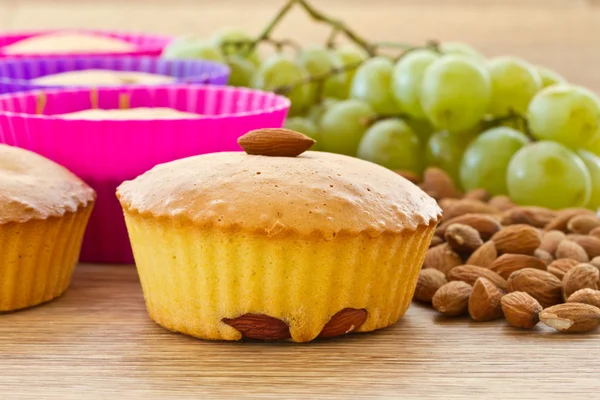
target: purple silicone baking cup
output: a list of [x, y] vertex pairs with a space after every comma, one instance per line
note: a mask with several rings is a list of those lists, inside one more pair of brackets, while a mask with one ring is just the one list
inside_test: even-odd
[[230, 70], [227, 65], [203, 60], [169, 60], [156, 57], [141, 56], [57, 56], [55, 57], [16, 58], [0, 59], [0, 94], [31, 90], [55, 88], [76, 87], [82, 85], [43, 85], [30, 81], [33, 79], [48, 75], [72, 71], [95, 69], [142, 72], [165, 75], [176, 79], [175, 83], [208, 84], [223, 85], [227, 83]]
[[[130, 87], [91, 89], [70, 89], [24, 92], [0, 95], [0, 143], [21, 147], [35, 152], [63, 165], [88, 183], [97, 191], [98, 199], [87, 229], [80, 261], [104, 263], [133, 263], [133, 257], [120, 205], [115, 196], [116, 189], [123, 181], [133, 179], [156, 165], [182, 158], [201, 154], [226, 151], [241, 151], [236, 139], [252, 129], [282, 127], [290, 105], [289, 99], [273, 93], [241, 88], [209, 85], [172, 85], [164, 86]], [[66, 119], [53, 115], [91, 109], [93, 101], [100, 109], [117, 109], [122, 102], [123, 96], [128, 96], [129, 107], [168, 107], [183, 111], [203, 114], [201, 118], [166, 120], [102, 120], [98, 121]], [[40, 104], [44, 105], [43, 114], [36, 114]]]
[[63, 31], [91, 34], [119, 39], [130, 43], [136, 46], [136, 49], [128, 52], [94, 52], [93, 55], [136, 55], [159, 56], [163, 49], [173, 38], [166, 36], [127, 32], [80, 29], [76, 29], [70, 30], [58, 29], [56, 30], [48, 30], [10, 33], [0, 34], [0, 58], [7, 57], [13, 58], [28, 57], [28, 58], [42, 56], [44, 57], [62, 55], [83, 55], [86, 53], [71, 53], [67, 54], [63, 53], [26, 54], [22, 55], [14, 54], [7, 54], [3, 51], [3, 47], [10, 45], [24, 39], [40, 35], [56, 33]]

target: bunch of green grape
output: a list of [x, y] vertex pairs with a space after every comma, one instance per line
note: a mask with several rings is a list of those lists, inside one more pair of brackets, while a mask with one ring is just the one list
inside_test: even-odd
[[222, 31], [207, 42], [192, 38], [179, 39], [165, 50], [164, 57], [208, 59], [225, 62], [233, 69], [229, 84], [282, 92], [291, 99], [292, 105], [285, 127], [305, 134], [317, 140], [316, 150], [355, 156], [395, 170], [404, 170], [420, 175], [427, 166], [436, 166], [445, 170], [463, 190], [483, 188], [493, 195], [508, 194], [516, 203], [557, 208], [586, 206], [595, 210], [600, 206], [600, 99], [589, 90], [569, 83], [557, 73], [515, 57], [498, 57], [489, 59], [467, 44], [451, 42], [411, 49], [395, 59], [382, 56], [370, 57], [359, 47], [326, 48], [322, 46], [305, 47], [296, 56], [277, 54], [261, 59], [255, 49], [223, 45], [232, 41], [251, 41], [251, 37], [239, 31]]

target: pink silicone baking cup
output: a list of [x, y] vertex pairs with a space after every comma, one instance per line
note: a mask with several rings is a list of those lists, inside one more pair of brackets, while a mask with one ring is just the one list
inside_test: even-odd
[[163, 49], [173, 38], [166, 36], [114, 31], [78, 29], [74, 29], [67, 32], [80, 32], [102, 36], [110, 37], [126, 41], [135, 45], [138, 49], [128, 52], [105, 52], [107, 53], [95, 52], [90, 54], [84, 53], [71, 53], [67, 54], [63, 53], [25, 54], [24, 55], [10, 54], [4, 54], [3, 47], [31, 37], [40, 35], [60, 32], [65, 30], [51, 30], [24, 32], [7, 33], [0, 36], [0, 58], [5, 57], [45, 57], [61, 55], [140, 55], [155, 56], [160, 55]]
[[[290, 104], [287, 98], [272, 93], [249, 89], [207, 85], [164, 86], [120, 88], [54, 90], [0, 95], [0, 143], [26, 148], [61, 164], [83, 179], [97, 191], [98, 199], [85, 237], [80, 261], [104, 263], [133, 263], [133, 258], [121, 209], [115, 195], [116, 188], [124, 181], [132, 179], [158, 164], [200, 154], [227, 151], [241, 151], [236, 139], [250, 130], [268, 127], [282, 127]], [[102, 109], [117, 109], [123, 96], [129, 97], [129, 107], [168, 107], [183, 111], [203, 114], [202, 118], [170, 120], [103, 120], [99, 121], [81, 120], [68, 120], [54, 115], [92, 108], [92, 100]], [[42, 97], [46, 99], [43, 114], [35, 115]]]

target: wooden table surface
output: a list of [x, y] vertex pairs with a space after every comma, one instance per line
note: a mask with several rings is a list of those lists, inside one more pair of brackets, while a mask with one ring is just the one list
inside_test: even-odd
[[[298, 398], [341, 399], [368, 398], [507, 399], [600, 397], [600, 336], [586, 335], [573, 336], [559, 335], [542, 328], [531, 333], [510, 329], [501, 322], [476, 324], [464, 319], [455, 322], [436, 317], [433, 311], [414, 304], [400, 323], [383, 331], [302, 345], [280, 344], [204, 342], [165, 331], [148, 319], [135, 269], [130, 266], [87, 266], [78, 268], [70, 292], [53, 303], [17, 313], [0, 316], [0, 399], [101, 399]], [[570, 80], [600, 92], [600, 0], [312, 0], [325, 10], [344, 19], [369, 38], [420, 43], [430, 38], [471, 42], [489, 55], [513, 54], [558, 70]], [[151, 31], [170, 34], [193, 33], [208, 35], [221, 26], [237, 26], [256, 33], [283, 1], [273, 0], [1, 0], [0, 5], [0, 30], [16, 30], [65, 27], [85, 27]], [[327, 31], [314, 25], [301, 14], [295, 11], [277, 32], [280, 37], [293, 36], [304, 44], [323, 39]]]
[[466, 319], [452, 320], [436, 317], [433, 310], [414, 304], [403, 319], [394, 326], [374, 333], [358, 334], [306, 344], [227, 343], [202, 341], [170, 332], [153, 323], [147, 315], [135, 268], [131, 266], [86, 266], [78, 267], [71, 289], [61, 298], [46, 305], [0, 317], [0, 398], [77, 399], [198, 399], [202, 398], [353, 399], [381, 398], [472, 399], [526, 399], [543, 397], [576, 399], [576, 395], [599, 396], [600, 337], [591, 335], [560, 335], [542, 327], [532, 332], [518, 331], [505, 326], [503, 322], [474, 323]]

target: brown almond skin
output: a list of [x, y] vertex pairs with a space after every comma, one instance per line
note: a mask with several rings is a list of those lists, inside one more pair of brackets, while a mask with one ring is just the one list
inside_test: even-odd
[[550, 221], [556, 217], [556, 213], [548, 208], [531, 206], [523, 206], [521, 207], [514, 207], [504, 212], [503, 213], [500, 222], [504, 225], [525, 224], [540, 228], [542, 228], [547, 225]]
[[455, 251], [450, 248], [448, 244], [445, 243], [431, 248], [427, 251], [423, 264], [423, 268], [434, 268], [439, 270], [447, 276], [450, 270], [457, 266], [462, 265], [462, 258]]
[[595, 330], [600, 324], [600, 308], [588, 304], [576, 303], [564, 303], [543, 310], [539, 316], [541, 321], [547, 325], [562, 332], [573, 333], [583, 333]]
[[446, 316], [450, 317], [459, 316], [467, 313], [469, 298], [472, 291], [471, 285], [461, 281], [452, 281], [442, 286], [435, 294], [432, 299], [432, 305], [436, 310]]
[[554, 261], [554, 257], [548, 252], [539, 248], [534, 251], [534, 257], [535, 257], [542, 261], [545, 265], [548, 265]]
[[558, 230], [563, 232], [567, 231], [567, 227], [569, 220], [575, 216], [580, 215], [594, 215], [593, 211], [583, 208], [566, 208], [568, 209], [563, 209], [557, 212], [557, 216], [544, 227], [545, 230]]
[[547, 271], [551, 273], [557, 277], [561, 282], [567, 271], [568, 271], [580, 263], [576, 260], [568, 259], [557, 259], [550, 263], [547, 267]]
[[442, 286], [448, 282], [444, 273], [434, 268], [428, 268], [420, 271], [413, 297], [416, 300], [424, 302], [431, 302], [432, 299], [436, 291]]
[[504, 293], [492, 282], [484, 278], [478, 278], [475, 282], [469, 299], [468, 308], [469, 314], [474, 321], [483, 322], [502, 318], [503, 315], [501, 305], [501, 299]]
[[452, 204], [444, 211], [443, 216], [443, 221], [447, 221], [451, 219], [468, 213], [489, 214], [496, 214], [499, 210], [492, 206], [487, 203], [482, 202], [477, 200], [467, 199], [458, 200]]
[[517, 206], [508, 196], [504, 195], [496, 195], [491, 198], [487, 203], [496, 208], [500, 211], [505, 211]]
[[532, 255], [536, 249], [541, 245], [541, 236], [539, 231], [535, 228], [531, 226], [522, 224], [517, 224], [504, 227], [491, 238], [494, 242], [498, 251], [500, 254], [507, 253]]
[[597, 256], [590, 260], [590, 264], [593, 265], [600, 270], [600, 256]]
[[566, 236], [564, 232], [556, 230], [551, 230], [544, 233], [542, 237], [542, 241], [539, 248], [546, 251], [551, 254], [554, 254], [560, 242], [566, 238]]
[[570, 240], [566, 239], [560, 242], [555, 253], [556, 258], [567, 258], [576, 260], [581, 263], [585, 263], [589, 262], [589, 257], [585, 249], [576, 243]]
[[589, 232], [589, 235], [592, 236], [600, 238], [600, 227], [598, 227], [593, 229]]
[[493, 241], [486, 242], [471, 254], [467, 260], [466, 264], [470, 265], [474, 265], [482, 267], [489, 268], [498, 256], [498, 254]]
[[361, 309], [345, 308], [334, 315], [326, 324], [318, 336], [320, 338], [326, 338], [338, 336], [346, 334], [356, 330], [364, 323], [367, 318], [368, 314], [365, 309]]
[[567, 235], [567, 239], [576, 243], [582, 247], [586, 252], [589, 258], [591, 259], [595, 257], [600, 256], [600, 238], [591, 235], [571, 234]]
[[259, 314], [245, 314], [233, 319], [224, 318], [222, 321], [226, 324], [231, 326], [240, 332], [244, 338], [272, 341], [273, 340], [281, 340], [288, 339], [291, 337], [288, 326], [286, 323], [278, 319], [267, 315]]
[[581, 289], [575, 292], [568, 297], [567, 302], [570, 303], [580, 303], [592, 305], [600, 308], [600, 290], [596, 290], [588, 288], [584, 288], [586, 289]]
[[511, 274], [515, 271], [526, 268], [532, 268], [542, 270], [546, 270], [546, 264], [538, 258], [531, 256], [520, 254], [504, 254], [495, 260], [489, 268], [505, 279], [508, 279]]
[[447, 228], [451, 225], [456, 223], [470, 226], [478, 231], [481, 238], [485, 241], [489, 240], [493, 235], [501, 229], [501, 225], [493, 216], [484, 214], [477, 214], [469, 213], [467, 214], [461, 215], [448, 220], [437, 227], [436, 231], [436, 235], [443, 237]]
[[508, 279], [508, 291], [513, 292], [518, 291], [527, 293], [537, 300], [543, 307], [549, 307], [562, 302], [562, 283], [558, 278], [549, 272], [536, 269], [527, 268], [513, 272]]
[[585, 215], [577, 215], [573, 217], [568, 221], [567, 226], [567, 230], [574, 233], [586, 235], [595, 228], [600, 227], [600, 219], [593, 215], [583, 214]]
[[430, 243], [430, 248], [441, 244], [444, 243], [444, 239], [436, 235], [434, 235]]
[[238, 138], [238, 143], [247, 154], [256, 155], [288, 157], [293, 157], [297, 156], [311, 148], [317, 141], [301, 133], [286, 129], [280, 128], [264, 128], [251, 131]]
[[537, 300], [525, 292], [517, 292], [519, 291], [505, 294], [501, 300], [501, 307], [506, 320], [513, 327], [524, 329], [531, 329], [535, 327], [539, 321], [539, 313], [544, 309]]
[[482, 245], [483, 241], [480, 236], [477, 230], [467, 225], [454, 223], [454, 224], [449, 225], [445, 232], [444, 237], [449, 246], [453, 248], [456, 252], [464, 254], [470, 254]]
[[457, 189], [452, 180], [446, 172], [439, 168], [435, 167], [428, 167], [425, 171], [423, 177], [422, 187], [424, 191], [437, 200], [442, 199], [449, 199], [461, 197], [461, 192]]
[[465, 199], [471, 199], [478, 200], [483, 202], [487, 202], [491, 199], [491, 195], [490, 194], [487, 190], [480, 188], [476, 189], [474, 189], [467, 192], [464, 196]]
[[493, 283], [503, 291], [507, 291], [507, 283], [505, 279], [493, 271], [487, 268], [471, 265], [462, 265], [452, 269], [447, 276], [449, 281], [462, 281], [467, 283], [473, 285], [478, 278], [482, 277], [487, 279]]
[[562, 283], [563, 287], [563, 297], [566, 301], [572, 294], [581, 289], [589, 288], [590, 289], [597, 290], [600, 279], [600, 271], [592, 265], [583, 263], [585, 264], [580, 264], [572, 268], [564, 275]]

